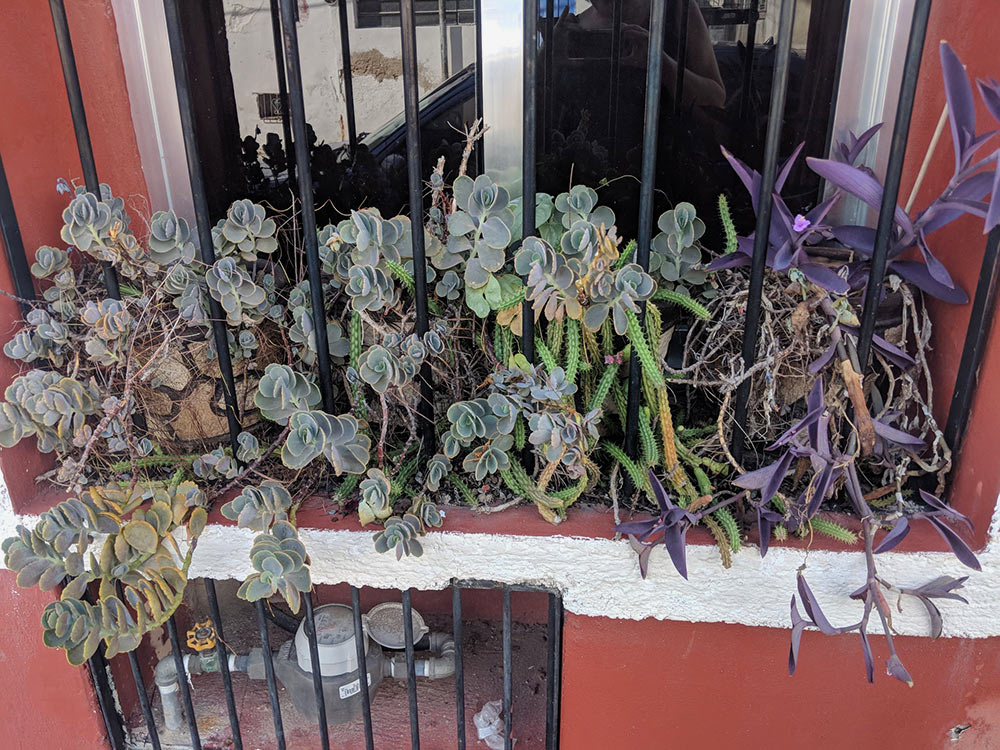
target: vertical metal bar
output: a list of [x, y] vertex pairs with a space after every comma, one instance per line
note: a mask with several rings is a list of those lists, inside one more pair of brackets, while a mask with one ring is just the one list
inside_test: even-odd
[[257, 619], [263, 654], [265, 672], [278, 750], [286, 750], [285, 739], [275, 676], [267, 622], [264, 612], [264, 606], [262, 600], [257, 600], [256, 605]]
[[755, 44], [756, 26], [759, 19], [759, 15], [755, 9], [752, 13], [747, 25], [747, 33], [744, 62], [742, 86], [739, 115], [741, 120], [748, 115], [752, 90], [752, 79], [755, 50]]
[[187, 677], [187, 671], [176, 627], [175, 619], [172, 615], [167, 621], [167, 627], [179, 686], [191, 743], [194, 750], [201, 750], [201, 744], [197, 722]]
[[367, 683], [368, 675], [364, 628], [361, 609], [360, 592], [357, 587], [351, 585], [351, 596], [358, 667], [360, 679], [362, 708], [366, 746], [366, 750], [374, 750], [374, 741], [370, 699], [370, 695]]
[[[554, 89], [553, 85], [554, 75], [554, 53], [553, 40], [555, 21], [555, 5], [554, 0], [546, 0], [545, 12], [544, 53], [544, 70], [542, 90], [542, 135], [543, 153], [548, 153], [551, 146], [551, 136], [554, 126], [552, 117], [554, 98]], [[614, 0], [619, 3], [624, 0]]]
[[139, 664], [134, 651], [129, 651], [128, 659], [141, 709], [149, 736], [151, 747], [155, 750], [161, 750], [161, 745], [155, 721]]
[[1, 155], [0, 156], [0, 239], [3, 243], [15, 293], [21, 300], [18, 301], [22, 315], [26, 315], [32, 306], [22, 300], [34, 300], [36, 296], [12, 199]]
[[[309, 651], [312, 668], [312, 677], [317, 708], [318, 725], [322, 750], [330, 750], [330, 744], [322, 677], [322, 671], [319, 656], [315, 625], [314, 611], [311, 592], [307, 592], [303, 597], [305, 605], [304, 618], [304, 630], [307, 637]], [[367, 693], [366, 673], [358, 672], [361, 678], [359, 683], [362, 693]]]
[[353, 75], [351, 65], [351, 57], [347, 8], [347, 0], [339, 0], [338, 5], [339, 29], [344, 87], [347, 125], [351, 154], [354, 154], [357, 144], [357, 135], [353, 87]]
[[503, 661], [503, 709], [504, 731], [504, 750], [512, 750], [513, 746], [512, 729], [512, 699], [513, 683], [512, 674], [513, 670], [512, 659], [512, 628], [511, 591], [510, 587], [505, 585], [502, 589], [502, 639]]
[[438, 20], [440, 36], [440, 53], [442, 76], [442, 81], [446, 80], [449, 76], [448, 55], [447, 25], [445, 14], [445, 0], [438, 0]]
[[[482, 17], [481, 0], [474, 0], [474, 9], [476, 46], [475, 55], [476, 59], [475, 66], [476, 75], [475, 82], [476, 118], [480, 119], [484, 117], [483, 76], [482, 29]], [[484, 165], [484, 142], [488, 135], [484, 134], [480, 139], [479, 147], [475, 149], [474, 157], [477, 168], [477, 174], [483, 174], [485, 170]]]
[[211, 616], [216, 636], [216, 654], [219, 661], [220, 670], [226, 695], [226, 702], [235, 750], [242, 750], [243, 747], [239, 721], [229, 666], [229, 654], [226, 646], [221, 614], [214, 582], [212, 578], [205, 578], [205, 587]]
[[[401, 17], [401, 41], [406, 132], [409, 198], [412, 235], [416, 316], [416, 334], [421, 336], [428, 331], [428, 300], [427, 293], [421, 170], [422, 160], [419, 120], [419, 99], [414, 0], [402, 0], [400, 5]], [[430, 455], [435, 441], [430, 366], [426, 363], [420, 369], [421, 396], [418, 411], [423, 447]]]
[[328, 413], [333, 413], [335, 408], [331, 364], [326, 326], [326, 313], [322, 287], [316, 223], [305, 114], [302, 78], [295, 17], [296, 5], [295, 0], [280, 0], [286, 71], [288, 77], [290, 113], [293, 132], [295, 158], [297, 169], [303, 238], [307, 264], [320, 386], [324, 410]]
[[679, 32], [676, 65], [677, 65], [674, 98], [674, 116], [679, 115], [683, 106], [683, 94], [686, 71], [690, 4], [690, 0], [681, 0], [681, 20]]
[[[608, 140], [611, 151], [611, 164], [617, 164], [617, 143], [618, 105], [620, 94], [621, 44], [624, 0], [613, 0], [612, 18], [611, 62], [608, 122]], [[550, 43], [547, 52], [551, 50]]]
[[457, 750], [466, 750], [466, 733], [464, 671], [462, 640], [462, 615], [461, 588], [457, 585], [453, 585], [452, 590], [453, 638], [455, 649], [455, 682], [456, 696]]
[[270, 0], [270, 10], [273, 42], [279, 97], [282, 109], [281, 114], [287, 172], [290, 185], [295, 182], [295, 160], [293, 152], [293, 141], [290, 120], [288, 91], [284, 60], [280, 13], [277, 0]]
[[877, 308], [880, 301], [889, 248], [893, 235], [895, 210], [897, 203], [906, 148], [931, 4], [931, 0], [916, 0], [907, 48], [880, 209], [876, 227], [876, 233], [858, 338], [857, 355], [862, 377], [868, 364]]
[[420, 745], [416, 683], [416, 676], [414, 652], [414, 637], [412, 620], [411, 589], [404, 589], [402, 593], [403, 620], [405, 653], [407, 668], [407, 684], [409, 708], [409, 716], [411, 740], [411, 750], [419, 750]]
[[548, 599], [546, 697], [547, 703], [546, 728], [546, 750], [557, 750], [559, 743], [560, 693], [562, 634], [562, 602], [560, 594], [549, 593]]
[[[648, 270], [653, 221], [653, 203], [656, 175], [657, 148], [662, 79], [662, 64], [666, 8], [665, 0], [654, 0], [650, 10], [650, 43], [648, 53], [639, 206], [639, 218], [636, 260], [644, 270]], [[641, 367], [633, 347], [631, 351], [626, 422], [626, 450], [630, 456], [635, 456], [638, 425], [641, 377]], [[640, 306], [640, 321], [644, 321], [645, 304]]]
[[[199, 248], [202, 261], [209, 266], [214, 265], [215, 257], [211, 231], [212, 224], [201, 165], [201, 161], [194, 121], [192, 95], [187, 72], [185, 48], [177, 0], [164, 0], [164, 10], [176, 88], [194, 209]], [[223, 378], [226, 413], [230, 442], [235, 454], [241, 429], [232, 364], [224, 313], [218, 301], [209, 295], [209, 304], [214, 341], [220, 369]]]
[[[50, 0], [49, 5], [62, 67], [65, 86], [69, 103], [86, 190], [96, 196], [98, 200], [102, 199], [83, 98], [71, 40], [69, 27], [63, 0]], [[102, 262], [105, 287], [110, 298], [117, 299], [121, 297], [117, 274], [113, 266], [107, 262]]]
[[[536, 110], [537, 76], [537, 0], [524, 0], [523, 17], [523, 119], [522, 172], [522, 238], [536, 235], [536, 158], [537, 114]], [[534, 315], [529, 301], [525, 300], [522, 307], [522, 352], [529, 362], [534, 362]]]
[[[757, 217], [742, 349], [744, 369], [748, 369], [754, 361], [758, 337], [763, 283], [773, 202], [772, 195], [776, 178], [784, 107], [788, 83], [791, 42], [795, 8], [795, 0], [782, 0], [780, 11], [775, 64], [770, 97], [769, 118], [765, 141], [761, 182], [757, 203]], [[735, 408], [736, 423], [733, 432], [733, 454], [738, 461], [744, 449], [751, 379], [747, 378], [741, 382], [737, 390]]]
[[978, 372], [986, 350], [995, 312], [1000, 276], [1000, 227], [995, 227], [988, 236], [984, 258], [970, 316], [969, 322], [944, 433], [945, 441], [952, 451], [953, 457], [958, 455], [978, 383]]

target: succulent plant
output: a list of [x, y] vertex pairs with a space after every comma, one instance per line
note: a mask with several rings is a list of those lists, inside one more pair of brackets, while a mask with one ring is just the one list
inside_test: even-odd
[[425, 478], [424, 480], [426, 489], [431, 492], [437, 492], [440, 488], [441, 481], [445, 478], [452, 468], [451, 462], [448, 457], [442, 453], [438, 453], [432, 457], [425, 468], [424, 474]]
[[461, 296], [462, 288], [462, 280], [454, 270], [448, 269], [438, 281], [435, 287], [435, 293], [439, 298], [451, 301], [457, 300]]
[[352, 211], [350, 219], [342, 221], [337, 227], [337, 232], [342, 242], [352, 246], [351, 259], [355, 265], [368, 266], [378, 266], [383, 259], [400, 265], [404, 258], [412, 256], [412, 242], [410, 221], [404, 215], [385, 220], [377, 209], [371, 208], [358, 211]]
[[447, 222], [449, 233], [447, 253], [466, 258], [464, 280], [467, 288], [479, 289], [485, 286], [493, 274], [501, 269], [506, 259], [505, 250], [512, 241], [512, 229], [515, 224], [515, 216], [509, 206], [509, 195], [506, 189], [496, 184], [487, 175], [481, 175], [474, 180], [464, 175], [457, 178], [453, 185], [453, 192], [458, 209], [448, 216]]
[[79, 599], [65, 599], [48, 603], [42, 613], [43, 641], [47, 647], [64, 649], [67, 653], [68, 662], [76, 666], [81, 665], [94, 655], [102, 638], [101, 609]]
[[[470, 445], [472, 441], [478, 438], [492, 438], [499, 434], [497, 428], [499, 421], [497, 417], [493, 414], [487, 399], [480, 398], [474, 400], [457, 402], [451, 405], [447, 412], [447, 418], [451, 424], [450, 433], [461, 445], [466, 446]], [[453, 458], [455, 454], [449, 454], [448, 458]]]
[[488, 475], [501, 471], [506, 471], [510, 466], [510, 460], [508, 454], [513, 446], [513, 437], [509, 435], [501, 435], [474, 449], [468, 454], [463, 462], [463, 469], [475, 476], [476, 480], [482, 482]]
[[569, 229], [580, 221], [585, 221], [596, 227], [603, 225], [609, 229], [615, 222], [615, 217], [613, 212], [610, 208], [598, 206], [598, 197], [595, 191], [587, 186], [576, 185], [569, 191], [558, 195], [554, 201], [555, 210], [561, 214], [561, 220], [564, 228]]
[[238, 253], [241, 259], [249, 263], [257, 262], [258, 254], [270, 255], [277, 248], [276, 225], [273, 219], [267, 218], [264, 207], [249, 200], [238, 200], [231, 205], [224, 220], [220, 221], [212, 230], [213, 242], [218, 257], [223, 257]]
[[[179, 316], [191, 326], [208, 326], [210, 317], [208, 294], [208, 288], [204, 280], [196, 277], [190, 279], [190, 282], [174, 300], [173, 304], [179, 310]], [[180, 283], [180, 275], [175, 276], [174, 272], [184, 267], [176, 264], [171, 274], [168, 278], [173, 277]]]
[[350, 268], [346, 291], [351, 298], [352, 309], [356, 311], [369, 311], [376, 312], [386, 307], [392, 307], [398, 299], [398, 292], [391, 277], [380, 268], [370, 265], [354, 265]]
[[40, 280], [51, 277], [70, 266], [69, 254], [64, 250], [49, 246], [41, 246], [36, 250], [34, 263], [30, 267], [31, 274]]
[[407, 377], [401, 366], [399, 358], [388, 348], [378, 345], [373, 345], [364, 351], [358, 361], [358, 373], [363, 381], [369, 385], [378, 393], [385, 393], [390, 386], [403, 386], [407, 381]]
[[563, 464], [569, 468], [569, 475], [574, 478], [583, 475], [583, 457], [588, 454], [599, 436], [598, 427], [600, 411], [596, 409], [587, 414], [546, 411], [530, 415], [527, 425], [531, 431], [528, 439], [531, 444], [539, 447], [547, 461], [554, 461], [561, 458]]
[[677, 291], [688, 293], [704, 285], [708, 274], [701, 267], [702, 253], [696, 244], [705, 231], [705, 224], [696, 214], [694, 206], [688, 203], [680, 203], [674, 209], [664, 212], [657, 221], [660, 232], [651, 242], [650, 273], [657, 272]]
[[11, 447], [25, 435], [35, 434], [41, 452], [65, 451], [70, 444], [83, 445], [92, 433], [85, 419], [99, 410], [93, 389], [55, 371], [31, 370], [13, 381], [4, 393], [8, 403], [4, 405], [0, 427], [0, 445]]
[[291, 430], [281, 452], [282, 462], [291, 469], [300, 469], [322, 454], [330, 462], [338, 476], [343, 473], [359, 474], [364, 472], [369, 459], [371, 442], [370, 437], [360, 432], [359, 422], [352, 415], [332, 416], [319, 411], [299, 411], [290, 417], [288, 423]]
[[98, 364], [111, 365], [120, 361], [125, 343], [133, 328], [134, 320], [122, 300], [106, 299], [96, 303], [90, 300], [80, 309], [81, 321], [90, 328], [91, 334], [84, 343], [88, 355]]
[[237, 441], [238, 445], [236, 454], [238, 460], [249, 464], [262, 456], [263, 452], [257, 438], [251, 432], [243, 431], [238, 434]]
[[147, 242], [151, 259], [160, 266], [166, 266], [178, 262], [188, 263], [194, 259], [194, 245], [191, 240], [190, 227], [185, 219], [177, 216], [171, 211], [159, 211], [154, 213], [150, 221], [150, 232]]
[[310, 378], [286, 365], [271, 363], [266, 368], [259, 382], [253, 401], [264, 417], [284, 426], [295, 412], [309, 410], [320, 403], [320, 394], [318, 388]]
[[560, 367], [556, 367], [551, 372], [545, 373], [539, 368], [535, 373], [535, 377], [529, 388], [530, 397], [535, 401], [548, 401], [559, 402], [568, 396], [572, 396], [577, 390], [577, 386], [566, 379], [565, 371]]
[[591, 330], [598, 330], [611, 312], [615, 330], [620, 335], [625, 335], [628, 322], [625, 311], [638, 312], [638, 302], [647, 300], [655, 291], [656, 285], [652, 278], [637, 264], [627, 264], [615, 273], [613, 286], [604, 297], [600, 298], [586, 310], [583, 320], [584, 325]]
[[358, 511], [361, 524], [365, 525], [376, 520], [384, 520], [392, 514], [391, 490], [391, 483], [387, 476], [379, 468], [369, 468], [365, 477], [359, 484], [360, 496]]
[[238, 464], [231, 456], [227, 455], [223, 448], [217, 448], [209, 452], [201, 455], [192, 463], [192, 470], [195, 476], [205, 480], [222, 479], [232, 479], [239, 475], [240, 471]]
[[423, 548], [418, 538], [421, 532], [421, 521], [417, 516], [407, 512], [403, 517], [391, 517], [386, 521], [385, 528], [376, 534], [374, 538], [374, 543], [376, 551], [383, 553], [394, 550], [398, 561], [405, 555], [419, 557], [423, 554]]
[[105, 202], [101, 201], [92, 193], [84, 193], [72, 199], [62, 215], [64, 224], [60, 235], [63, 241], [101, 260], [110, 261], [114, 260], [114, 255], [108, 251], [103, 240], [109, 237], [113, 221], [112, 208]]
[[578, 277], [563, 255], [557, 252], [542, 239], [535, 237], [530, 237], [525, 239], [515, 258], [515, 270], [520, 274], [528, 276], [526, 282], [527, 288], [526, 299], [531, 301], [536, 321], [544, 314], [548, 320], [561, 320], [566, 316], [577, 320], [582, 314], [582, 308], [578, 298], [577, 283]]
[[435, 504], [423, 496], [419, 496], [411, 507], [409, 513], [417, 517], [421, 524], [421, 530], [425, 533], [428, 528], [440, 528], [443, 524], [444, 514]]
[[265, 532], [277, 521], [287, 521], [292, 499], [286, 488], [278, 482], [271, 480], [266, 480], [256, 487], [252, 486], [245, 487], [239, 495], [221, 508], [223, 517], [237, 521], [239, 528], [246, 528], [259, 532]]
[[257, 535], [254, 540], [250, 554], [250, 560], [255, 572], [246, 579], [237, 592], [238, 596], [248, 601], [254, 602], [280, 593], [294, 614], [299, 611], [301, 594], [309, 592], [312, 586], [308, 568], [309, 557], [293, 526], [288, 521], [280, 520], [275, 522], [269, 533]]
[[[295, 343], [301, 345], [296, 350], [296, 354], [304, 364], [311, 366], [316, 363], [317, 355], [317, 348], [312, 314], [309, 308], [304, 306], [292, 308], [291, 312], [293, 324], [289, 331], [289, 338]], [[349, 355], [350, 344], [344, 333], [342, 326], [336, 320], [327, 320], [327, 339], [329, 352], [332, 358], [341, 361]]]
[[222, 257], [206, 272], [206, 281], [209, 292], [221, 305], [226, 314], [228, 325], [237, 326], [241, 324], [244, 314], [250, 314], [257, 308], [266, 302], [266, 293], [261, 287], [257, 286], [242, 267], [231, 257]]

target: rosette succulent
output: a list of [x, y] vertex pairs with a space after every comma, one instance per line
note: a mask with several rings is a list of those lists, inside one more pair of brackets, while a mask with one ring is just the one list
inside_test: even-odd
[[364, 472], [369, 459], [371, 442], [370, 437], [360, 432], [359, 422], [352, 415], [332, 416], [320, 411], [299, 411], [290, 417], [288, 423], [291, 430], [281, 450], [282, 462], [290, 468], [301, 469], [318, 456], [325, 456], [333, 467], [337, 475], [344, 473], [359, 474]]
[[661, 232], [651, 241], [650, 272], [654, 273], [658, 271], [664, 280], [672, 285], [674, 289], [687, 293], [704, 285], [707, 278], [707, 272], [701, 268], [702, 253], [696, 244], [705, 231], [705, 224], [696, 214], [695, 207], [688, 203], [679, 203], [674, 209], [664, 212], [659, 218], [657, 223]]
[[293, 612], [298, 612], [300, 605], [300, 594], [309, 592], [312, 586], [308, 568], [309, 557], [293, 526], [288, 521], [280, 520], [275, 522], [269, 533], [258, 535], [254, 540], [250, 555], [251, 564], [256, 571], [246, 579], [237, 592], [239, 597], [252, 602], [280, 593]]
[[31, 370], [13, 381], [5, 392], [6, 401], [0, 419], [0, 445], [11, 447], [25, 435], [35, 434], [41, 452], [64, 451], [71, 445], [83, 445], [92, 433], [86, 423], [87, 417], [98, 412], [96, 395], [91, 388], [53, 371]]
[[290, 495], [283, 485], [273, 480], [266, 480], [256, 487], [252, 486], [245, 487], [241, 493], [220, 509], [225, 518], [236, 521], [240, 528], [246, 528], [259, 532], [264, 532], [276, 522], [287, 520], [292, 501]]
[[449, 215], [447, 221], [449, 234], [447, 251], [451, 254], [467, 258], [464, 279], [467, 288], [479, 289], [485, 286], [495, 272], [500, 271], [506, 259], [505, 250], [512, 241], [512, 230], [516, 222], [514, 214], [509, 205], [509, 195], [506, 189], [496, 184], [487, 175], [481, 175], [474, 180], [464, 175], [457, 178], [453, 185], [453, 193], [458, 210]]
[[91, 333], [85, 342], [85, 348], [91, 359], [102, 365], [112, 365], [120, 361], [124, 347], [134, 325], [134, 320], [122, 301], [113, 299], [106, 299], [99, 302], [88, 301], [80, 310], [80, 317], [83, 323], [90, 328]]
[[451, 462], [447, 456], [442, 453], [438, 453], [433, 456], [426, 466], [424, 474], [424, 480], [425, 488], [431, 492], [437, 492], [440, 488], [441, 483], [451, 470], [452, 468]]
[[412, 242], [410, 220], [404, 216], [398, 216], [385, 220], [377, 209], [371, 208], [352, 212], [350, 218], [339, 223], [336, 230], [342, 242], [352, 246], [351, 259], [355, 265], [368, 266], [378, 266], [384, 260], [399, 264], [412, 255]]
[[206, 272], [206, 282], [210, 295], [219, 302], [226, 314], [227, 324], [234, 326], [240, 325], [245, 314], [253, 318], [258, 308], [266, 302], [266, 293], [261, 287], [257, 286], [238, 262], [231, 257], [222, 257]]
[[294, 413], [311, 409], [319, 404], [321, 398], [318, 388], [310, 378], [286, 365], [271, 363], [266, 367], [254, 397], [254, 402], [264, 417], [284, 426]]
[[380, 268], [370, 265], [355, 265], [350, 268], [346, 291], [351, 298], [352, 309], [356, 311], [369, 311], [376, 312], [386, 307], [392, 307], [398, 299], [398, 293], [391, 277]]
[[83, 193], [74, 198], [63, 212], [62, 216], [64, 224], [60, 234], [63, 241], [101, 260], [110, 261], [114, 259], [114, 255], [108, 251], [103, 240], [110, 236], [110, 230], [115, 219], [112, 213], [112, 208], [105, 202], [101, 201], [92, 193]]
[[264, 207], [247, 200], [239, 200], [232, 204], [225, 219], [220, 221], [212, 230], [213, 242], [218, 256], [223, 257], [238, 253], [241, 259], [249, 263], [256, 262], [259, 254], [269, 255], [277, 248], [276, 225], [273, 219], [267, 218]]
[[632, 263], [624, 266], [615, 273], [613, 284], [604, 297], [596, 299], [584, 314], [583, 323], [591, 330], [598, 330], [611, 312], [615, 330], [620, 335], [625, 335], [628, 323], [626, 311], [638, 312], [638, 303], [649, 299], [655, 291], [656, 285], [652, 278], [637, 264]]
[[160, 266], [166, 266], [178, 262], [189, 263], [194, 257], [194, 245], [191, 240], [190, 228], [186, 220], [177, 216], [171, 211], [159, 211], [154, 213], [150, 221], [150, 232], [147, 242], [151, 259]]
[[405, 555], [417, 557], [422, 556], [423, 548], [418, 538], [422, 531], [420, 519], [415, 514], [407, 513], [400, 517], [391, 517], [386, 521], [385, 528], [376, 534], [374, 538], [374, 544], [377, 552], [384, 553], [390, 550], [394, 550], [398, 561]]
[[42, 279], [52, 277], [61, 271], [70, 267], [69, 254], [64, 250], [49, 246], [41, 246], [36, 250], [35, 259], [30, 268], [31, 274], [37, 278]]
[[380, 469], [372, 468], [367, 471], [366, 478], [361, 481], [359, 486], [360, 496], [358, 511], [361, 524], [365, 525], [376, 520], [384, 520], [392, 514], [391, 490], [391, 483], [387, 476]]
[[510, 460], [508, 454], [513, 446], [513, 437], [509, 435], [500, 435], [470, 452], [463, 461], [463, 468], [466, 472], [474, 475], [477, 481], [482, 482], [488, 475], [501, 471], [506, 471], [510, 466]]
[[391, 386], [399, 387], [406, 384], [408, 378], [401, 365], [399, 358], [388, 348], [378, 345], [374, 345], [363, 352], [358, 362], [358, 373], [363, 381], [369, 385], [378, 393], [382, 394]]
[[527, 286], [526, 299], [530, 301], [537, 321], [543, 313], [548, 320], [561, 320], [566, 316], [578, 320], [583, 312], [578, 297], [577, 284], [578, 276], [562, 254], [558, 253], [542, 239], [535, 237], [530, 237], [525, 239], [515, 258], [515, 269], [519, 274], [527, 275]]

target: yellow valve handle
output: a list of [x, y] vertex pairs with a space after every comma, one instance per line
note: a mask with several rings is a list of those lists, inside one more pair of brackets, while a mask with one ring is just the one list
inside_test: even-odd
[[215, 647], [216, 643], [216, 634], [214, 628], [209, 620], [194, 623], [191, 629], [187, 631], [186, 638], [187, 646], [198, 652], [204, 651]]

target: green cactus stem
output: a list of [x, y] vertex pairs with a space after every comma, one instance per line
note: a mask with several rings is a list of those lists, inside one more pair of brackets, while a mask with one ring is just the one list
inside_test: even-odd
[[566, 331], [566, 377], [569, 382], [575, 383], [581, 360], [581, 346], [580, 329], [578, 321], [571, 319], [567, 319], [565, 327]]

